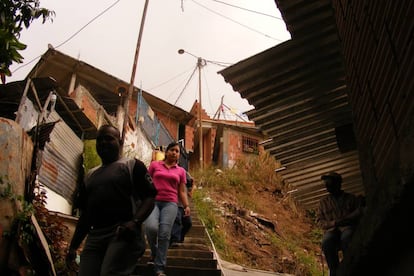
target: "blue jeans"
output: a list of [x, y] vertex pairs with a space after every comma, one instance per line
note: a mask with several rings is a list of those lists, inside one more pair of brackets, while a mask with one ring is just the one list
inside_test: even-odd
[[80, 265], [79, 276], [91, 276], [89, 275], [112, 276], [116, 275], [121, 276], [128, 276], [135, 270], [138, 258], [142, 256], [145, 250], [145, 243], [140, 230], [137, 226], [136, 233], [132, 233], [131, 239], [126, 239], [123, 237], [117, 237], [116, 232], [117, 224], [113, 226], [90, 230], [80, 257]]
[[341, 249], [343, 254], [345, 254], [352, 237], [353, 229], [351, 228], [347, 228], [342, 231], [335, 229], [336, 230], [326, 232], [323, 237], [322, 242], [322, 248], [329, 270], [331, 276], [335, 276], [340, 262], [338, 254]]
[[152, 212], [148, 218], [144, 222], [147, 239], [149, 246], [151, 250], [151, 256], [154, 257], [154, 269], [156, 273], [164, 270], [167, 262], [167, 255], [172, 227], [177, 214], [177, 204], [173, 202], [166, 202], [156, 201], [155, 206]]

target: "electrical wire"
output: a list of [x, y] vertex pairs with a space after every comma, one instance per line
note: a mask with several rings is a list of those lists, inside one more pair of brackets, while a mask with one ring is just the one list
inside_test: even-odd
[[185, 85], [180, 93], [177, 98], [173, 105], [175, 106], [177, 103], [179, 99], [180, 99], [184, 92], [194, 75], [198, 67], [197, 65], [196, 65], [192, 73], [188, 79]]
[[280, 42], [284, 41], [284, 40], [276, 38], [264, 33], [257, 30], [239, 22], [215, 11], [198, 2], [194, 0], [190, 0], [194, 3], [215, 14], [233, 22], [254, 32], [258, 33], [264, 36], [269, 38]]
[[61, 43], [57, 46], [54, 48], [58, 48], [62, 46], [68, 42], [78, 34], [89, 25], [94, 21], [100, 17], [112, 8], [122, 0], [118, 0], [112, 4], [107, 8], [101, 12], [96, 16], [90, 20], [90, 21], [77, 31], [71, 36], [63, 42]]
[[[52, 47], [56, 49], [62, 46], [71, 40], [83, 30], [93, 22], [104, 14], [111, 9], [121, 1], [122, 0], [118, 0], [116, 1], [93, 18], [78, 30], [67, 39], [55, 47]], [[27, 63], [18, 67], [14, 70], [11, 72], [14, 73], [20, 69], [30, 64], [42, 56], [43, 55], [39, 55], [31, 60]]]
[[221, 67], [228, 67], [229, 65], [233, 65], [233, 63], [222, 62], [218, 61], [206, 60], [205, 61]]
[[[78, 30], [67, 39], [61, 43], [54, 47], [56, 49], [64, 45], [71, 40], [94, 21], [99, 18], [108, 11], [118, 4], [122, 0], [117, 0], [97, 15], [94, 17]], [[191, 0], [195, 3], [210, 11], [231, 21], [242, 26], [259, 33], [265, 36], [276, 40], [281, 41], [280, 39], [274, 38], [258, 31], [254, 29], [240, 23], [232, 19], [218, 13], [193, 0]], [[272, 17], [278, 19], [282, 19], [277, 17], [266, 14], [241, 7], [220, 1], [216, 0], [211, 0], [219, 3], [226, 5], [244, 10], [266, 16]], [[28, 62], [18, 67], [11, 72], [13, 73], [27, 66], [37, 60], [42, 55], [39, 55]], [[222, 62], [209, 60], [206, 61], [221, 67], [226, 67], [233, 64], [233, 63]], [[183, 11], [183, 3], [181, 0], [181, 7]]]
[[[171, 94], [170, 92], [166, 98], [167, 100], [173, 98], [175, 98], [175, 93], [176, 95], [178, 90], [182, 90], [182, 87], [184, 86], [188, 86], [189, 84], [182, 85], [184, 84], [183, 80], [182, 82], [179, 83], [181, 84], [176, 85], [174, 89], [168, 89], [171, 90]], [[178, 102], [179, 98], [176, 100], [176, 104]], [[184, 81], [187, 82], [187, 81], [188, 80]], [[184, 91], [180, 92], [182, 93]], [[150, 90], [153, 91], [155, 90]]]
[[205, 72], [206, 71], [202, 71], [202, 78], [204, 81], [206, 88], [207, 93], [207, 97], [209, 101], [209, 105], [211, 110], [215, 110], [213, 108], [212, 101], [210, 95], [211, 95], [207, 80], [207, 78]]
[[240, 9], [246, 11], [269, 17], [280, 20], [284, 20], [280, 17], [278, 17], [271, 15], [256, 11], [245, 8], [238, 6], [234, 5], [221, 1], [216, 0], [212, 0], [212, 1], [229, 6]]
[[154, 86], [149, 88], [149, 90], [154, 90], [174, 80], [188, 72], [191, 69], [193, 69], [193, 65], [191, 68], [187, 69], [184, 71], [163, 82]]
[[[108, 11], [118, 4], [122, 0], [117, 0], [94, 17], [68, 38], [64, 41], [55, 47], [56, 49], [64, 45], [70, 41], [82, 31], [92, 23], [103, 15]], [[276, 40], [281, 41], [280, 39], [274, 38], [266, 34], [256, 30], [248, 26], [238, 22], [211, 9], [205, 6], [194, 0], [191, 1], [196, 4], [208, 10], [213, 13], [222, 17], [251, 30], [272, 39]], [[275, 17], [271, 15], [251, 10], [220, 1], [216, 0], [211, 0], [213, 1], [222, 4], [254, 13], [270, 17], [281, 20], [281, 18]], [[222, 67], [226, 67], [234, 63], [230, 63], [210, 60], [205, 60], [205, 61], [218, 66]], [[196, 67], [182, 90], [174, 104], [175, 105], [181, 97], [183, 93], [187, 87], [194, 74], [197, 67]], [[13, 73], [30, 64], [42, 56], [39, 55], [23, 65], [20, 66], [11, 72]], [[152, 88], [150, 89], [154, 89], [167, 83], [175, 79], [188, 71], [188, 70]], [[203, 72], [203, 77], [206, 83], [206, 77]], [[211, 107], [211, 98], [209, 101]], [[183, 10], [183, 2], [181, 7]]]

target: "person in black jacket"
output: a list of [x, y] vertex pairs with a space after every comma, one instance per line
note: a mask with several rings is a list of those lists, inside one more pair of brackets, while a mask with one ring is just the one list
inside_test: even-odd
[[121, 158], [122, 144], [119, 129], [106, 124], [98, 129], [96, 141], [96, 150], [103, 164], [88, 172], [79, 192], [80, 216], [67, 253], [66, 260], [68, 268], [73, 268], [75, 264], [76, 253], [82, 242], [87, 237], [80, 256], [79, 276], [101, 275], [99, 276], [130, 275], [134, 271], [138, 258], [142, 256], [145, 250], [145, 243], [141, 230], [141, 224], [149, 215], [153, 209], [157, 192], [148, 173], [144, 163], [136, 159]]
[[[178, 246], [178, 243], [183, 243], [186, 235], [192, 226], [192, 220], [191, 215], [186, 216], [184, 211], [183, 204], [179, 200], [177, 215], [171, 232], [170, 247], [174, 247]], [[193, 184], [194, 180], [187, 170], [186, 175], [186, 181], [187, 197], [188, 199], [192, 198], [193, 190]]]

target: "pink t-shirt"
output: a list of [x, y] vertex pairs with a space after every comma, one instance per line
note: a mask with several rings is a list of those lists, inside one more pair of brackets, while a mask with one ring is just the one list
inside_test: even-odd
[[186, 179], [186, 174], [185, 169], [177, 165], [167, 168], [164, 161], [152, 161], [148, 169], [149, 174], [152, 178], [154, 185], [158, 192], [156, 198], [157, 201], [174, 202], [178, 203], [178, 194], [179, 184], [182, 183], [185, 185]]

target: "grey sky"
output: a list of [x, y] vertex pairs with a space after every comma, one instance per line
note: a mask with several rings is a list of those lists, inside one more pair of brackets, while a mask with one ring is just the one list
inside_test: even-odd
[[[189, 111], [193, 103], [198, 97], [198, 77], [197, 72], [185, 89], [185, 85], [196, 66], [197, 57], [218, 62], [235, 63], [272, 47], [290, 38], [283, 21], [274, 17], [281, 17], [274, 0], [149, 0], [135, 79], [135, 85], [154, 95]], [[51, 44], [60, 51], [75, 58], [78, 58], [96, 67], [129, 83], [131, 77], [132, 67], [145, 0], [41, 0], [41, 6], [56, 11], [54, 21], [43, 24], [36, 22], [27, 30], [22, 33], [21, 41], [29, 46], [23, 53], [25, 60], [24, 66], [14, 64], [11, 68], [13, 75], [7, 82], [23, 79], [36, 63], [38, 57], [47, 50], [47, 45]], [[213, 116], [219, 106], [222, 95], [225, 103], [236, 113], [244, 112], [253, 108], [232, 89], [217, 72], [224, 68], [208, 62], [202, 70], [202, 105], [209, 115]], [[112, 5], [110, 9], [88, 25], [86, 24]], [[194, 55], [185, 54], [179, 55], [177, 51], [181, 48]], [[82, 30], [69, 40], [78, 30]], [[271, 14], [267, 16], [258, 13]], [[229, 119], [232, 113], [227, 113]], [[253, 10], [259, 13], [244, 10]], [[25, 65], [33, 60], [31, 64]]]

